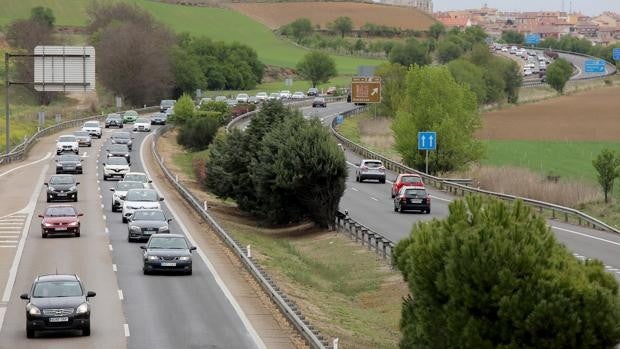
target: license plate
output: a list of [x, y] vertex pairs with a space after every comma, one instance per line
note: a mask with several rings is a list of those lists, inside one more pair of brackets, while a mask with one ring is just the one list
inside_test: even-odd
[[49, 318], [49, 322], [68, 322], [68, 317], [51, 317], [53, 318]]
[[59, 193], [56, 195], [61, 196], [67, 196], [67, 193]]
[[176, 263], [168, 262], [162, 262], [161, 265], [163, 267], [175, 267], [176, 265]]
[[422, 199], [410, 199], [410, 203], [422, 203]]
[[58, 227], [54, 229], [57, 231], [65, 231], [68, 229], [65, 227]]

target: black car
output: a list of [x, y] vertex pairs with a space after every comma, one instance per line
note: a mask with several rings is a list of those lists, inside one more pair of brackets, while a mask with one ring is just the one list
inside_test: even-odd
[[78, 141], [78, 145], [80, 146], [84, 146], [91, 147], [92, 145], [92, 139], [89, 133], [90, 132], [82, 131], [76, 131], [72, 134], [76, 137]]
[[312, 106], [313, 108], [320, 107], [326, 108], [326, 102], [325, 98], [321, 97], [316, 97], [313, 99]]
[[420, 211], [426, 213], [431, 213], [431, 199], [429, 195], [424, 188], [420, 187], [408, 187], [406, 186], [401, 188], [400, 192], [398, 194], [394, 199], [394, 212], [401, 212], [412, 210]]
[[46, 199], [49, 203], [54, 200], [71, 200], [77, 203], [78, 199], [78, 191], [77, 187], [80, 183], [76, 181], [76, 177], [74, 175], [64, 174], [59, 175], [52, 175], [49, 181], [44, 183], [47, 187]]
[[151, 118], [151, 124], [154, 125], [165, 125], [167, 120], [167, 115], [164, 113], [155, 113]]
[[83, 170], [82, 163], [83, 159], [80, 158], [80, 156], [71, 154], [63, 154], [58, 157], [56, 161], [56, 174], [69, 173], [82, 174]]
[[318, 96], [319, 92], [318, 94], [318, 89], [316, 88], [309, 88], [307, 92], [307, 96]]
[[110, 146], [105, 150], [108, 152], [107, 156], [108, 158], [113, 157], [123, 157], [128, 161], [126, 162], [130, 163], [130, 150], [128, 146], [127, 145], [119, 144], [114, 144]]
[[127, 146], [129, 150], [132, 150], [132, 139], [134, 139], [129, 132], [114, 132], [111, 136], [111, 143], [114, 144], [122, 144]]
[[128, 241], [131, 242], [137, 240], [145, 240], [154, 234], [166, 234], [170, 232], [168, 223], [173, 219], [167, 219], [163, 211], [158, 209], [140, 209], [135, 211], [128, 219]]
[[111, 113], [110, 115], [109, 113], [105, 121], [105, 128], [115, 127], [122, 128], [124, 127], [122, 115], [115, 113]]
[[90, 336], [90, 310], [89, 298], [95, 297], [96, 293], [92, 291], [86, 291], [80, 279], [75, 275], [54, 274], [38, 276], [34, 281], [29, 294], [22, 294], [19, 298], [29, 301], [26, 305], [26, 330], [27, 338], [35, 338], [35, 331], [56, 331], [81, 330], [83, 336]]
[[144, 250], [143, 259], [143, 271], [145, 275], [155, 271], [172, 271], [183, 272], [188, 275], [192, 275], [192, 261], [191, 252], [197, 248], [189, 245], [185, 237], [180, 234], [155, 234], [150, 237], [146, 246], [140, 246]]

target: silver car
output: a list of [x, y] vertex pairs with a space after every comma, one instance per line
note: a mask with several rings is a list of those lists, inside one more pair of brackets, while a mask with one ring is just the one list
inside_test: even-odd
[[363, 159], [356, 169], [356, 182], [362, 182], [368, 179], [377, 180], [381, 183], [386, 183], [386, 173], [385, 168], [380, 160], [368, 159]]

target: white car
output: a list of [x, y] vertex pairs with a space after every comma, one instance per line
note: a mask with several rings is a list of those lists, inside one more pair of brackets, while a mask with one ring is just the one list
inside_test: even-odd
[[532, 74], [532, 70], [528, 68], [527, 68], [525, 69], [524, 70], [524, 76], [531, 76]]
[[79, 155], [79, 143], [77, 137], [73, 135], [62, 135], [57, 139], [56, 146], [56, 151], [57, 155], [58, 155], [64, 152], [72, 152]]
[[137, 132], [140, 131], [148, 132], [151, 131], [151, 120], [147, 118], [138, 118], [134, 123], [133, 127], [133, 131]]
[[504, 52], [508, 52], [508, 50], [509, 52], [508, 47], [505, 46], [501, 48], [501, 51]]
[[304, 92], [298, 92], [300, 91], [293, 93], [291, 97], [293, 99], [302, 99], [306, 98], [306, 96]]
[[152, 183], [152, 181], [145, 173], [141, 172], [130, 172], [126, 174], [125, 173], [124, 181], [133, 181], [142, 183], [144, 188], [146, 189], [150, 189], [151, 188], [150, 183]]
[[81, 130], [87, 132], [92, 136], [90, 137], [96, 137], [100, 139], [102, 135], [102, 129], [100, 123], [97, 121], [86, 121], [83, 126]]
[[291, 98], [292, 95], [290, 91], [288, 90], [281, 90], [279, 94], [281, 99], [287, 99]]
[[236, 99], [235, 99], [237, 103], [248, 103], [249, 97], [249, 95], [245, 93], [239, 93], [238, 95], [237, 93]]
[[205, 97], [201, 98], [201, 99], [199, 103], [199, 107], [200, 106], [207, 103], [211, 102], [214, 100], [210, 97]]
[[277, 93], [272, 93], [268, 96], [268, 100], [272, 101], [273, 100], [279, 100], [281, 99], [280, 94], [276, 92]]
[[123, 179], [126, 174], [130, 171], [130, 167], [128, 162], [126, 158], [122, 157], [110, 157], [105, 160], [106, 161], [103, 165], [103, 178], [105, 182], [110, 178], [116, 178]]
[[109, 188], [113, 192], [113, 196], [111, 206], [111, 211], [116, 212], [122, 208], [124, 200], [128, 190], [133, 189], [145, 189], [143, 182], [121, 180], [117, 183], [115, 188]]
[[174, 114], [174, 106], [173, 106], [169, 108], [164, 112], [166, 116], [167, 117], [168, 117]]
[[161, 209], [160, 201], [165, 200], [153, 189], [131, 189], [128, 190], [123, 203], [122, 210], [122, 222], [127, 223], [129, 217], [133, 214], [135, 210], [142, 209]]
[[268, 96], [266, 92], [259, 92], [256, 94], [256, 98], [259, 102], [267, 100]]

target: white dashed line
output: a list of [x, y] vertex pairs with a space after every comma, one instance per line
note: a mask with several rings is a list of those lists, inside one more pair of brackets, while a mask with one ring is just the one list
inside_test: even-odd
[[360, 190], [354, 187], [350, 188], [355, 191], [359, 191]]
[[124, 299], [123, 293], [122, 290], [119, 289], [118, 292], [118, 296], [121, 301]]
[[103, 209], [104, 208], [104, 204], [101, 204], [101, 208]]
[[125, 337], [129, 337], [130, 335], [129, 327], [128, 324], [124, 324], [124, 331]]
[[370, 197], [371, 199], [378, 202], [380, 200], [374, 197]]
[[109, 247], [109, 251], [113, 251], [113, 247], [110, 243], [108, 246]]
[[112, 265], [112, 270], [115, 272], [117, 272], [117, 265], [115, 264]]
[[109, 234], [109, 230], [106, 226], [105, 231], [106, 232], [104, 233]]
[[103, 220], [107, 220], [107, 216], [106, 215], [102, 215]]

